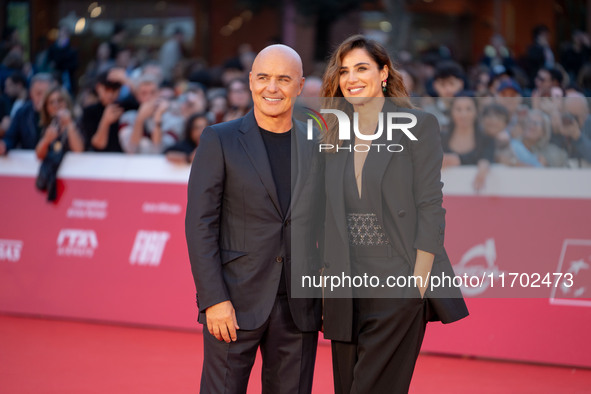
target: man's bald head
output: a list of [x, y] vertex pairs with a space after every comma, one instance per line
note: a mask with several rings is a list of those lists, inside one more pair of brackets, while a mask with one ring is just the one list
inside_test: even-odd
[[303, 71], [301, 59], [295, 50], [285, 45], [271, 45], [260, 51], [254, 60], [249, 78], [250, 87], [253, 100], [255, 117], [259, 126], [269, 131], [278, 132], [284, 132], [292, 128], [292, 114], [294, 101], [301, 92], [304, 84]]
[[258, 53], [254, 60], [252, 67], [253, 70], [263, 62], [266, 62], [270, 60], [278, 60], [284, 62], [288, 62], [295, 67], [295, 69], [299, 70], [299, 77], [303, 77], [303, 69], [301, 57], [299, 55], [295, 50], [288, 46], [281, 44], [275, 44], [266, 47]]

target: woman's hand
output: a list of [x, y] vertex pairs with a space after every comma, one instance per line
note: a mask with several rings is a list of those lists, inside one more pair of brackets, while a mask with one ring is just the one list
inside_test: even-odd
[[39, 141], [35, 149], [37, 156], [39, 160], [43, 160], [47, 155], [49, 148], [50, 144], [54, 141], [59, 137], [59, 131], [56, 124], [52, 120], [52, 122], [45, 130], [42, 137]]
[[57, 115], [58, 123], [59, 121], [60, 128], [65, 129], [69, 127], [72, 123], [72, 117], [70, 111], [67, 109], [62, 109], [58, 111]]
[[186, 153], [175, 151], [171, 151], [167, 153], [166, 154], [166, 159], [170, 162], [176, 164], [187, 164], [188, 162], [188, 157]]
[[473, 182], [473, 187], [476, 192], [480, 192], [484, 188], [490, 167], [490, 163], [485, 159], [481, 159], [478, 163], [477, 172], [476, 176]]
[[454, 153], [445, 153], [443, 157], [442, 169], [443, 168], [457, 166], [461, 166], [461, 161], [459, 155], [458, 155]]
[[44, 143], [48, 145], [50, 144], [57, 139], [59, 135], [59, 131], [57, 127], [52, 123], [47, 127], [45, 131], [42, 139]]
[[421, 250], [417, 249], [417, 253], [414, 272], [413, 274], [415, 277], [420, 276], [422, 280], [417, 280], [417, 286], [420, 293], [422, 299], [425, 294], [428, 287], [428, 281], [432, 267], [434, 259], [434, 254]]

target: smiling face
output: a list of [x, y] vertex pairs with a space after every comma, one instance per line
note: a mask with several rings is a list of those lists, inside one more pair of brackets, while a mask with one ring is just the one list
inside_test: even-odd
[[253, 64], [252, 70], [249, 76], [250, 87], [253, 99], [255, 116], [261, 127], [266, 128], [259, 122], [270, 122], [277, 124], [283, 121], [291, 121], [292, 111], [294, 100], [301, 92], [304, 82], [301, 60], [295, 51], [287, 46], [279, 45], [274, 45], [266, 48], [258, 54]]
[[367, 51], [361, 48], [355, 48], [343, 56], [339, 73], [339, 86], [344, 97], [350, 102], [356, 104], [362, 104], [365, 98], [385, 97], [382, 90], [382, 83], [388, 76], [388, 71], [387, 66], [380, 68]]

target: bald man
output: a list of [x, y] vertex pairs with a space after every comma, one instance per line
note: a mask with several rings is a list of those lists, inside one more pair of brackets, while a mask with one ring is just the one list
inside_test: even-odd
[[300, 262], [292, 261], [291, 246], [302, 256], [318, 256], [315, 236], [295, 237], [292, 245], [292, 213], [307, 212], [320, 218], [318, 200], [310, 197], [313, 193], [310, 188], [321, 187], [320, 181], [310, 182], [312, 170], [320, 173], [313, 144], [306, 139], [306, 129], [303, 123], [292, 119], [294, 101], [301, 92], [304, 82], [300, 56], [292, 49], [283, 45], [272, 45], [261, 51], [254, 60], [249, 79], [254, 109], [242, 118], [208, 127], [203, 132], [192, 167], [189, 181], [186, 220], [186, 236], [193, 275], [196, 287], [200, 323], [204, 324], [204, 358], [200, 393], [245, 393], [256, 352], [260, 348], [263, 360], [262, 383], [264, 393], [311, 393], [317, 341], [317, 333], [321, 326], [320, 299], [290, 297], [292, 268], [301, 274], [317, 272], [313, 257]]

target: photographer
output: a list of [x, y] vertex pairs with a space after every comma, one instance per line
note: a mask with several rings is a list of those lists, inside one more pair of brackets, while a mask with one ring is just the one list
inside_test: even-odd
[[155, 106], [153, 117], [146, 122], [146, 135], [154, 137], [154, 133], [160, 133], [161, 142], [159, 146], [155, 146], [152, 139], [145, 137], [140, 144], [140, 151], [144, 153], [159, 153], [166, 152], [168, 148], [174, 145], [182, 139], [185, 134], [187, 121], [194, 113], [204, 113], [207, 107], [207, 100], [203, 88], [197, 84], [189, 84], [185, 92], [174, 100], [166, 101], [162, 98], [157, 99]]
[[99, 103], [84, 108], [81, 121], [81, 129], [85, 138], [86, 150], [91, 150], [105, 152], [122, 152], [118, 137], [119, 129], [119, 120], [124, 111], [123, 107], [117, 103], [121, 87], [126, 82], [124, 79], [124, 72], [115, 68], [101, 73], [97, 78], [95, 89], [99, 99]]
[[48, 91], [55, 83], [51, 75], [45, 73], [35, 74], [31, 80], [29, 89], [30, 101], [27, 101], [16, 113], [5, 135], [3, 140], [0, 140], [0, 155], [4, 155], [11, 149], [34, 149], [39, 140], [40, 133], [39, 120], [39, 111], [41, 110], [43, 99]]
[[532, 107], [540, 109], [550, 117], [552, 129], [551, 143], [567, 152], [569, 159], [574, 159], [577, 163], [577, 167], [586, 167], [590, 165], [591, 161], [591, 118], [589, 115], [589, 109], [586, 97], [577, 92], [571, 92], [566, 97], [561, 89], [554, 87], [550, 91], [547, 97], [532, 98]]
[[41, 160], [45, 159], [50, 149], [56, 152], [65, 152], [69, 150], [76, 152], [82, 152], [84, 148], [83, 140], [72, 118], [72, 104], [68, 93], [63, 87], [53, 87], [46, 95], [42, 105], [41, 114], [42, 136], [36, 147], [36, 155]]
[[158, 97], [159, 81], [155, 76], [149, 74], [138, 77], [134, 85], [133, 93], [139, 105], [139, 109], [126, 111], [120, 118], [119, 140], [124, 152], [129, 153], [160, 153], [162, 144], [162, 116], [168, 107], [168, 100]]
[[42, 161], [36, 181], [36, 186], [39, 190], [47, 191], [47, 201], [56, 201], [58, 197], [57, 173], [65, 154], [68, 150], [79, 152], [84, 151], [84, 144], [81, 136], [72, 119], [72, 107], [70, 98], [68, 92], [62, 87], [56, 87], [49, 90], [48, 94], [45, 96], [41, 110], [41, 124], [43, 128], [42, 136], [36, 147], [36, 153], [38, 158]]

